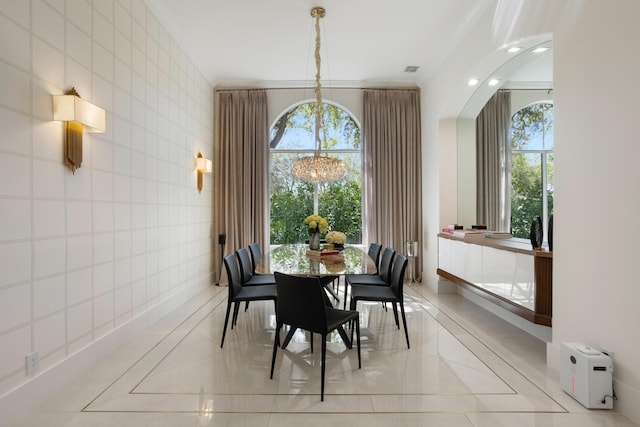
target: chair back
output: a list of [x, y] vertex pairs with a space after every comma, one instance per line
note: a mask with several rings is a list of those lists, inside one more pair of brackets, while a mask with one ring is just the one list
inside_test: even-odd
[[253, 275], [252, 270], [252, 265], [250, 255], [248, 250], [244, 247], [237, 250], [236, 249], [236, 253], [238, 260], [241, 274], [242, 284], [246, 283], [250, 280]]
[[388, 283], [389, 282], [390, 272], [394, 256], [396, 252], [393, 248], [386, 247], [383, 252], [380, 261], [379, 274], [384, 281]]
[[376, 273], [379, 274], [379, 268], [380, 256], [382, 248], [382, 244], [374, 242], [369, 245], [368, 254], [368, 256], [373, 260], [376, 267]]
[[241, 285], [241, 279], [239, 271], [239, 267], [236, 258], [235, 254], [230, 254], [225, 256], [223, 260], [227, 273], [229, 284], [228, 283], [229, 293], [229, 300], [233, 300], [234, 296], [239, 292]]
[[391, 272], [390, 281], [390, 285], [392, 290], [398, 299], [402, 301], [403, 295], [403, 284], [405, 271], [408, 263], [408, 259], [405, 255], [398, 253], [395, 258]]
[[249, 245], [249, 251], [251, 255], [252, 263], [252, 274], [255, 274], [256, 268], [257, 266], [260, 262], [262, 258], [262, 255], [259, 243], [255, 242], [250, 244]]
[[278, 321], [305, 330], [318, 333], [327, 333], [324, 291], [317, 277], [309, 276], [295, 276], [284, 274], [276, 271], [274, 274], [276, 280], [277, 294], [276, 311]]

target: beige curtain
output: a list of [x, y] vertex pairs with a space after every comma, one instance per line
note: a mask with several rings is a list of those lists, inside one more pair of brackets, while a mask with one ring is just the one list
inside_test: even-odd
[[[268, 205], [268, 146], [269, 140], [267, 108], [267, 96], [265, 90], [239, 90], [235, 91], [220, 91], [219, 98], [217, 129], [218, 140], [217, 167], [217, 217], [218, 235], [225, 234], [226, 240], [221, 257], [253, 242], [258, 242], [265, 251], [269, 244], [268, 227], [268, 213], [266, 209]], [[221, 267], [221, 283], [227, 283], [226, 271]]]
[[485, 224], [490, 229], [500, 231], [510, 231], [511, 191], [511, 152], [510, 129], [511, 125], [510, 102], [510, 93], [506, 91], [498, 91], [485, 105], [476, 120], [476, 187], [477, 194], [476, 198], [477, 224]]
[[[378, 242], [385, 246], [389, 246], [406, 255], [406, 241], [418, 241], [418, 247], [422, 249], [422, 204], [420, 94], [415, 90], [364, 90], [364, 113], [362, 123], [363, 145], [363, 184], [365, 237], [368, 242]], [[419, 282], [422, 269], [422, 254], [418, 253], [415, 262], [415, 278]]]

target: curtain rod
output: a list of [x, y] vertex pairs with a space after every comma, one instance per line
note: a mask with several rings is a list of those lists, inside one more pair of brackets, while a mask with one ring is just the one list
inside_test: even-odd
[[[255, 91], [262, 90], [266, 91], [289, 90], [314, 90], [314, 87], [274, 87], [270, 88], [213, 88], [216, 93], [222, 92], [239, 91]], [[393, 90], [406, 91], [414, 91], [419, 92], [422, 90], [418, 87], [400, 87], [396, 88], [390, 87], [383, 88], [371, 87], [343, 87], [345, 86], [337, 87], [323, 86], [323, 89], [330, 90], [374, 90], [389, 91]]]

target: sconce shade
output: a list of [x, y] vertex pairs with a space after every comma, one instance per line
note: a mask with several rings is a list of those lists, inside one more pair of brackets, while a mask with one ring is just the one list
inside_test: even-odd
[[75, 88], [71, 88], [65, 95], [53, 95], [53, 120], [65, 122], [64, 147], [64, 162], [71, 169], [73, 173], [81, 166], [82, 160], [82, 141], [83, 129], [86, 128], [87, 132], [100, 133], [105, 132], [106, 128], [105, 121], [105, 110], [86, 101], [80, 98]]
[[212, 173], [212, 161], [203, 157], [202, 153], [198, 153], [197, 157], [195, 159], [195, 167], [197, 174], [197, 187], [199, 192], [201, 192], [203, 187], [203, 173]]
[[197, 157], [196, 160], [196, 170], [201, 171], [205, 173], [211, 173], [212, 171], [212, 161], [203, 157]]
[[82, 99], [74, 95], [53, 95], [53, 119], [57, 121], [75, 121], [80, 123], [85, 127], [88, 132], [100, 133], [105, 132], [106, 128], [105, 121], [105, 110]]

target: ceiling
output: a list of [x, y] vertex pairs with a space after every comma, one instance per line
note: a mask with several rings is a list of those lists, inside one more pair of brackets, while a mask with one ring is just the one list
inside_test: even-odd
[[[427, 80], [454, 48], [471, 25], [486, 8], [495, 3], [495, 0], [399, 0], [391, 1], [373, 0], [146, 0], [148, 6], [211, 84], [215, 86], [240, 86], [263, 87], [311, 85], [315, 76], [314, 47], [314, 20], [309, 13], [314, 6], [323, 6], [327, 15], [321, 19], [322, 59], [322, 85], [342, 86], [356, 83], [363, 86], [400, 86], [415, 85]], [[419, 66], [418, 72], [408, 73], [404, 71], [407, 66]]]

